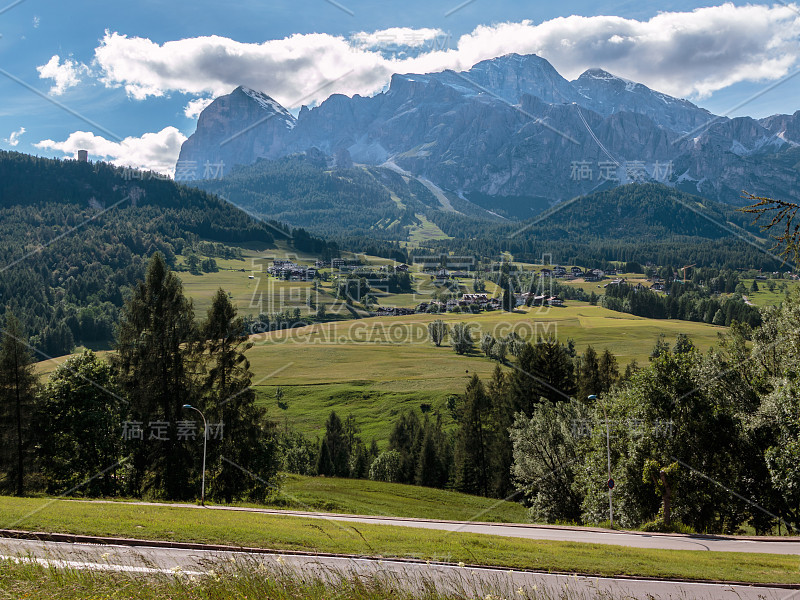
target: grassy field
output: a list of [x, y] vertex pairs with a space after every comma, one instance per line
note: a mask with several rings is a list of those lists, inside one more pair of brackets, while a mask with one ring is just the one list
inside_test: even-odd
[[444, 490], [408, 485], [362, 480], [286, 475], [281, 488], [280, 506], [295, 509], [352, 514], [452, 520], [476, 520], [491, 522], [524, 523], [528, 521], [526, 509], [519, 503], [501, 501]]
[[409, 233], [409, 239], [410, 245], [414, 246], [431, 240], [452, 239], [448, 235], [443, 232], [438, 226], [426, 218], [424, 214], [415, 214], [416, 218], [420, 221], [420, 225], [410, 228]]
[[[760, 307], [767, 306], [776, 306], [783, 302], [787, 293], [791, 293], [800, 288], [800, 282], [791, 280], [775, 280], [775, 287], [771, 292], [765, 280], [758, 280], [759, 291], [755, 292], [750, 291], [753, 279], [743, 279], [742, 282], [747, 290], [746, 295], [749, 301], [755, 305]], [[781, 289], [785, 283], [785, 291]]]
[[696, 579], [718, 579], [757, 582], [800, 582], [797, 557], [780, 555], [638, 549], [604, 545], [528, 540], [495, 536], [430, 530], [424, 532], [404, 527], [366, 524], [353, 525], [316, 519], [254, 513], [205, 510], [197, 508], [140, 506], [120, 503], [97, 504], [60, 500], [1, 497], [0, 502], [1, 526], [8, 528], [106, 536], [225, 544], [267, 548], [402, 557], [542, 570], [610, 575], [634, 575]]
[[[433, 410], [442, 410], [449, 395], [462, 393], [472, 373], [487, 379], [497, 364], [477, 353], [460, 357], [449, 346], [435, 347], [428, 341], [427, 324], [438, 317], [450, 324], [466, 322], [474, 326], [473, 335], [477, 340], [480, 331], [502, 336], [516, 330], [524, 339], [535, 339], [537, 335], [553, 335], [563, 342], [573, 339], [579, 354], [590, 344], [598, 350], [609, 348], [617, 357], [622, 368], [633, 359], [645, 364], [659, 334], [664, 333], [670, 341], [680, 332], [688, 334], [698, 347], [704, 350], [716, 343], [718, 335], [725, 328], [678, 320], [652, 320], [607, 310], [601, 307], [570, 301], [566, 307], [546, 310], [534, 308], [505, 313], [499, 311], [472, 315], [447, 314], [437, 315], [418, 314], [399, 317], [381, 317], [325, 323], [252, 337], [255, 345], [248, 353], [254, 375], [253, 381], [260, 402], [279, 423], [287, 421], [311, 437], [319, 433], [330, 411], [334, 409], [341, 415], [353, 414], [362, 428], [363, 439], [385, 443], [396, 415], [410, 409], [419, 410], [421, 404], [430, 404]], [[55, 369], [60, 360], [38, 363], [37, 371], [45, 376]], [[276, 387], [282, 387], [288, 409], [278, 408], [275, 397]]]
[[[534, 339], [536, 335], [552, 334], [564, 342], [573, 338], [579, 353], [591, 344], [598, 350], [608, 348], [617, 355], [622, 367], [633, 359], [645, 364], [659, 333], [664, 332], [670, 341], [680, 332], [687, 333], [703, 351], [715, 343], [723, 328], [683, 321], [647, 319], [611, 311], [584, 303], [570, 302], [568, 307], [541, 312], [537, 309], [508, 313], [494, 312], [475, 315], [415, 315], [400, 317], [384, 317], [320, 324], [284, 332], [275, 332], [254, 338], [256, 345], [249, 353], [260, 401], [279, 422], [286, 419], [308, 435], [318, 434], [332, 408], [342, 415], [352, 413], [361, 425], [365, 439], [385, 440], [395, 416], [408, 409], [418, 410], [421, 404], [431, 404], [434, 410], [443, 408], [448, 395], [461, 393], [472, 374], [489, 377], [496, 363], [476, 353], [460, 357], [449, 346], [435, 347], [427, 340], [427, 324], [438, 317], [451, 324], [463, 321], [473, 325], [476, 339], [479, 331], [501, 336], [514, 330], [527, 339]], [[277, 386], [283, 389], [289, 409], [279, 410], [274, 396]]]
[[[192, 298], [198, 318], [204, 316], [216, 291], [221, 288], [230, 294], [241, 315], [257, 315], [262, 312], [271, 313], [285, 309], [299, 308], [307, 314], [306, 298], [311, 292], [312, 282], [286, 282], [268, 276], [265, 269], [271, 265], [273, 259], [289, 259], [302, 264], [314, 264], [315, 257], [299, 255], [282, 246], [275, 248], [244, 248], [242, 260], [214, 258], [220, 271], [213, 273], [204, 273], [200, 275], [193, 275], [187, 271], [177, 272], [184, 285], [184, 293]], [[184, 262], [185, 257], [176, 256], [179, 265]]]

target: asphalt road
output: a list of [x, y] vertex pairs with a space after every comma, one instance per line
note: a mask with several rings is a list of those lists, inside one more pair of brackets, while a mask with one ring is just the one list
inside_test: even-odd
[[407, 588], [420, 588], [425, 580], [432, 581], [442, 590], [469, 592], [470, 596], [484, 597], [489, 593], [507, 598], [515, 597], [519, 588], [556, 592], [553, 597], [590, 599], [594, 598], [691, 599], [726, 600], [800, 600], [800, 590], [753, 586], [735, 586], [714, 584], [567, 576], [506, 570], [475, 568], [385, 560], [324, 557], [272, 554], [249, 554], [230, 552], [91, 544], [56, 543], [26, 540], [2, 539], [0, 543], [0, 558], [17, 558], [21, 560], [33, 560], [53, 566], [129, 572], [134, 576], [156, 573], [195, 575], [203, 574], [223, 563], [229, 569], [234, 562], [245, 564], [263, 564], [269, 567], [294, 569], [300, 574], [329, 577], [340, 572], [365, 577], [386, 577]]
[[596, 528], [564, 527], [518, 524], [502, 524], [365, 516], [234, 507], [222, 507], [179, 504], [159, 504], [136, 502], [143, 505], [187, 507], [202, 510], [220, 510], [282, 515], [358, 523], [380, 524], [457, 532], [464, 532], [530, 539], [564, 541], [616, 545], [639, 548], [738, 552], [800, 555], [800, 538], [785, 538], [781, 541], [767, 539], [741, 538], [717, 536], [698, 536], [653, 534], [638, 532], [605, 530]]

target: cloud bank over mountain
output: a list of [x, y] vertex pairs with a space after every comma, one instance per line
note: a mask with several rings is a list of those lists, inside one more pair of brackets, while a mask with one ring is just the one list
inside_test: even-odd
[[392, 73], [427, 73], [448, 69], [465, 70], [480, 61], [510, 53], [537, 54], [547, 59], [565, 76], [571, 77], [596, 66], [674, 96], [701, 98], [740, 81], [772, 81], [788, 75], [800, 59], [800, 9], [794, 5], [739, 5], [725, 4], [686, 12], [664, 12], [646, 21], [610, 16], [572, 16], [553, 19], [538, 24], [528, 21], [482, 26], [454, 41], [454, 48], [442, 48], [443, 31], [432, 29], [395, 28], [374, 32], [360, 32], [348, 38], [326, 34], [300, 34], [260, 43], [245, 43], [221, 36], [205, 36], [158, 43], [148, 39], [108, 31], [95, 51], [95, 63], [106, 86], [122, 86], [132, 98], [141, 99], [175, 92], [218, 97], [241, 84], [265, 91], [286, 107], [295, 108], [302, 104], [319, 103], [333, 93], [370, 95], [386, 87]]

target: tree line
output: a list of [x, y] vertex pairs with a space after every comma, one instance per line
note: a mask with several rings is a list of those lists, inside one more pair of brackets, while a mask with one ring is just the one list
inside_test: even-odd
[[[40, 383], [33, 366], [34, 358], [19, 319], [7, 312], [0, 350], [0, 488], [18, 494], [28, 491], [90, 495], [191, 499], [199, 494], [202, 436], [208, 437], [207, 497], [228, 502], [237, 499], [263, 500], [274, 491], [279, 463], [279, 442], [274, 424], [267, 419], [264, 410], [256, 406], [249, 362], [244, 354], [250, 346], [244, 325], [223, 289], [217, 292], [204, 320], [197, 324], [192, 303], [184, 296], [179, 278], [169, 269], [164, 257], [157, 252], [148, 263], [145, 277], [121, 309], [114, 353], [108, 362], [89, 350], [60, 364], [45, 385]], [[208, 427], [200, 423], [194, 408], [202, 412]]]

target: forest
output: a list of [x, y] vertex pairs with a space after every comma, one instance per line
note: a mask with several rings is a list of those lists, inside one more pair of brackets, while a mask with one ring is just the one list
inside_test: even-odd
[[269, 246], [277, 239], [291, 240], [299, 250], [330, 257], [339, 253], [336, 245], [325, 242], [301, 229], [291, 229], [275, 222], [260, 222], [213, 195], [177, 184], [153, 173], [134, 172], [101, 163], [84, 163], [44, 159], [17, 153], [1, 152], [0, 157], [0, 299], [0, 317], [10, 309], [21, 321], [40, 359], [69, 353], [76, 344], [108, 346], [123, 302], [143, 276], [147, 258], [158, 250], [173, 267], [176, 254], [189, 254], [201, 248], [215, 256], [236, 255], [235, 245], [249, 241]]

